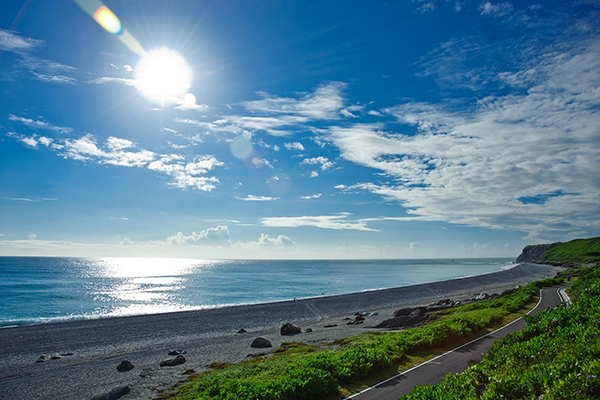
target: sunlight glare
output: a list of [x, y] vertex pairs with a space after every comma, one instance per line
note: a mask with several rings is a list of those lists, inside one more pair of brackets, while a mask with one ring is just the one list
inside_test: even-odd
[[183, 57], [176, 52], [165, 48], [161, 48], [147, 53], [142, 57], [136, 68], [136, 86], [140, 92], [148, 98], [162, 102], [167, 102], [179, 99], [184, 95], [187, 102], [191, 100], [187, 95], [193, 76], [191, 69]]

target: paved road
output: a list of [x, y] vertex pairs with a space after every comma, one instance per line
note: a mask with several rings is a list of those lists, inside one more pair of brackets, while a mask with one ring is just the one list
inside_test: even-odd
[[[497, 330], [417, 366], [350, 397], [347, 399], [358, 400], [397, 400], [400, 395], [410, 393], [415, 386], [433, 384], [441, 382], [448, 373], [456, 373], [464, 371], [467, 367], [469, 360], [478, 359], [492, 346], [494, 342], [504, 337], [510, 333], [518, 331], [526, 327], [524, 318], [520, 318]], [[567, 286], [557, 286], [541, 290], [540, 302], [527, 314], [533, 314], [561, 304], [560, 290]]]

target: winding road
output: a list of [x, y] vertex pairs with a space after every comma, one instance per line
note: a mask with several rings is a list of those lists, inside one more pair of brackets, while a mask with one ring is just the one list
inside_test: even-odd
[[[395, 400], [404, 394], [410, 393], [415, 386], [429, 385], [441, 382], [447, 374], [463, 372], [468, 366], [469, 360], [478, 359], [498, 340], [510, 334], [526, 327], [526, 320], [522, 317], [486, 335], [465, 344], [379, 383], [347, 398], [354, 400]], [[559, 305], [564, 301], [569, 305], [570, 301], [564, 290], [569, 286], [561, 285], [540, 290], [540, 299], [535, 307], [526, 314], [533, 314]]]

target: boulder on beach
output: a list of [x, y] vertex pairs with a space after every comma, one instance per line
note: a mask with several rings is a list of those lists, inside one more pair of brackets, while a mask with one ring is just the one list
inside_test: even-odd
[[131, 362], [127, 360], [123, 360], [116, 368], [119, 372], [126, 372], [131, 370], [135, 367], [134, 366]]
[[243, 333], [247, 333], [247, 330], [243, 328], [237, 331], [239, 332], [236, 333], [240, 334]]
[[49, 361], [51, 359], [50, 357], [45, 355], [41, 355], [36, 361], [36, 363], [41, 363]]
[[485, 300], [491, 298], [489, 297], [491, 296], [486, 293], [480, 293], [480, 295], [479, 293], [475, 299], [478, 300]]
[[108, 392], [101, 395], [95, 396], [90, 400], [114, 400], [118, 399], [127, 394], [131, 391], [130, 390], [128, 386], [121, 386], [123, 387], [118, 387]]
[[182, 355], [177, 355], [175, 358], [166, 360], [160, 362], [160, 367], [173, 366], [179, 365], [185, 363], [186, 361], [185, 357]]
[[272, 346], [271, 342], [264, 338], [260, 337], [258, 337], [251, 343], [251, 347], [256, 348], [263, 348], [272, 347]]
[[294, 324], [288, 322], [282, 326], [280, 331], [281, 335], [290, 335], [297, 334], [301, 333], [301, 328], [298, 326]]
[[175, 356], [185, 354], [187, 353], [187, 351], [180, 349], [178, 350], [173, 350], [169, 351], [168, 355], [173, 356]]

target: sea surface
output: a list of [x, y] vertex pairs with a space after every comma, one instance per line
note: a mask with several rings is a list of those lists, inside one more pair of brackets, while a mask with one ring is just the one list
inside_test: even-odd
[[511, 259], [502, 259], [358, 260], [224, 260], [215, 261], [188, 259], [15, 257], [0, 257], [0, 327], [83, 319], [169, 312], [242, 304], [259, 303], [356, 292], [425, 283], [496, 272], [514, 266]]

